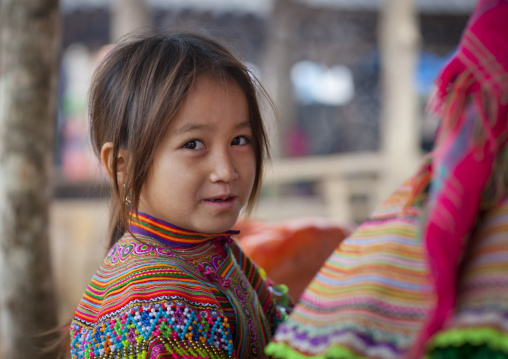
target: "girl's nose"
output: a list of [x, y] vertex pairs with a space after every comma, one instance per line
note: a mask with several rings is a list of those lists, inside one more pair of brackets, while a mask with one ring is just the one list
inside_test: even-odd
[[217, 182], [223, 182], [228, 183], [233, 181], [238, 178], [238, 174], [236, 170], [233, 162], [229, 154], [225, 153], [221, 153], [215, 155], [212, 160], [212, 166], [210, 174], [210, 181], [214, 183]]

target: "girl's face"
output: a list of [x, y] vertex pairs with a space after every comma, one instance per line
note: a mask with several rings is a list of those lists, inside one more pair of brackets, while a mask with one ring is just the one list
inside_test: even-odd
[[220, 83], [205, 76], [200, 76], [185, 102], [172, 120], [163, 140], [155, 153], [153, 165], [140, 193], [139, 211], [143, 212], [182, 228], [205, 233], [215, 233], [227, 231], [235, 224], [241, 210], [248, 200], [252, 190], [256, 171], [256, 161], [252, 141], [252, 136], [247, 99], [242, 90], [232, 80]]

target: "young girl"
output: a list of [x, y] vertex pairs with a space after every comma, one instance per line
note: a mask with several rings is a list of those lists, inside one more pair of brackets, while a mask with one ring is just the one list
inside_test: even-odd
[[112, 50], [95, 73], [90, 94], [91, 137], [94, 148], [113, 185], [111, 249], [87, 289], [76, 311], [71, 327], [71, 358], [264, 358], [264, 349], [281, 318], [271, 290], [254, 264], [242, 252], [231, 236], [239, 232], [231, 230], [244, 206], [250, 211], [258, 196], [268, 144], [257, 100], [258, 83], [246, 67], [214, 40], [194, 34], [174, 34], [143, 37], [118, 46]]

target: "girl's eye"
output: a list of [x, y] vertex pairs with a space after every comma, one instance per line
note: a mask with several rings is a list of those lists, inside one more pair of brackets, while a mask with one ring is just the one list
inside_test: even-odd
[[231, 145], [236, 145], [241, 146], [246, 145], [250, 143], [250, 141], [247, 137], [243, 136], [238, 136], [233, 139]]
[[205, 148], [205, 147], [203, 142], [199, 140], [192, 140], [187, 142], [182, 146], [185, 148], [191, 150], [200, 150]]

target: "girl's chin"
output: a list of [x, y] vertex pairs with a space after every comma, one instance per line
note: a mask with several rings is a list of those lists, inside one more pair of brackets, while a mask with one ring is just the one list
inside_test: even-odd
[[234, 216], [234, 218], [219, 220], [211, 220], [209, 224], [207, 223], [201, 223], [201, 224], [198, 228], [197, 232], [213, 234], [214, 233], [222, 233], [231, 230], [236, 223], [238, 216]]

